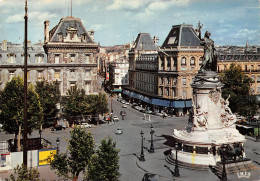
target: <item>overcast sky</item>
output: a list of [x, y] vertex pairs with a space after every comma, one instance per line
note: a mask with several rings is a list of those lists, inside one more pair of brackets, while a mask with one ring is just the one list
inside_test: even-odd
[[[95, 31], [95, 41], [100, 42], [101, 46], [125, 44], [135, 39], [140, 32], [149, 33], [153, 36], [159, 36], [159, 46], [163, 43], [172, 26], [184, 23], [192, 24], [195, 28], [200, 20], [203, 25], [202, 34], [207, 30], [211, 32], [211, 38], [219, 45], [245, 45], [247, 38], [250, 45], [260, 45], [260, 0], [73, 0], [72, 15], [81, 19], [86, 29], [89, 30], [93, 28]], [[28, 14], [29, 22], [28, 39], [35, 43], [44, 39], [44, 20], [50, 20], [50, 29], [57, 25], [61, 18], [70, 15], [70, 8], [71, 0], [28, 0]], [[6, 40], [10, 42], [17, 43], [22, 42], [24, 38], [24, 4], [25, 0], [0, 0], [0, 41]]]

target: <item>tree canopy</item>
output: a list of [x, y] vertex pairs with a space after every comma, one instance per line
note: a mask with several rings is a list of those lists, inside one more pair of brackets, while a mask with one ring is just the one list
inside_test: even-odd
[[[23, 115], [24, 105], [24, 88], [23, 90], [24, 83], [22, 77], [14, 77], [11, 81], [6, 83], [5, 87], [0, 93], [0, 111], [1, 109], [0, 117], [3, 127], [4, 131], [10, 134], [14, 134], [17, 136], [19, 132], [19, 128], [23, 125], [24, 119]], [[29, 83], [28, 90], [27, 106], [28, 110], [27, 116], [28, 120], [27, 126], [30, 133], [34, 129], [38, 129], [43, 120], [42, 107], [40, 103], [40, 99], [38, 94], [36, 92], [33, 85]]]
[[230, 103], [229, 107], [230, 107], [232, 111], [244, 116], [254, 115], [256, 113], [257, 109], [257, 101], [256, 96], [252, 95], [251, 88], [252, 82], [253, 82], [251, 78], [246, 75], [242, 72], [241, 67], [234, 64], [231, 64], [230, 68], [225, 71], [221, 76], [221, 82], [225, 85], [222, 89], [222, 97], [226, 99], [230, 95], [229, 101]]
[[47, 127], [52, 125], [54, 120], [57, 115], [58, 111], [57, 107], [57, 103], [59, 103], [61, 97], [59, 87], [59, 82], [57, 81], [50, 83], [46, 81], [37, 81], [36, 84], [35, 88], [40, 98], [40, 101], [43, 108], [44, 126]]
[[78, 89], [77, 87], [74, 89], [72, 89], [68, 91], [66, 96], [62, 96], [62, 104], [63, 108], [64, 116], [71, 122], [77, 121], [79, 119], [83, 119], [84, 115], [88, 114], [89, 106], [86, 101], [86, 95], [84, 89]]
[[105, 181], [115, 181], [119, 180], [120, 175], [119, 170], [119, 158], [118, 154], [120, 150], [116, 148], [116, 143], [114, 142], [113, 141], [111, 137], [108, 137], [108, 139], [104, 138], [105, 139], [101, 140], [101, 145], [99, 146], [99, 150], [96, 151], [96, 154], [93, 155], [89, 164], [87, 173], [85, 177], [85, 180], [92, 181], [100, 180]]
[[18, 164], [16, 168], [14, 168], [14, 173], [9, 176], [9, 178], [4, 179], [7, 181], [42, 181], [39, 179], [40, 175], [40, 174], [38, 170], [34, 168], [27, 168], [22, 164], [20, 167]]
[[77, 180], [80, 173], [81, 172], [85, 170], [88, 164], [91, 157], [94, 153], [94, 149], [95, 145], [94, 141], [93, 136], [90, 132], [88, 134], [85, 129], [76, 126], [70, 131], [71, 137], [71, 138], [68, 143], [68, 149], [69, 153], [68, 154], [64, 153], [54, 155], [54, 160], [50, 163], [51, 169], [57, 170], [57, 174], [66, 178], [70, 179]]

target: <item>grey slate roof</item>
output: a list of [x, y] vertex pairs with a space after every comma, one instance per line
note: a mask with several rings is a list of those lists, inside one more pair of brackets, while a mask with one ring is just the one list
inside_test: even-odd
[[200, 44], [200, 40], [197, 35], [192, 25], [184, 24], [180, 24], [182, 25], [178, 25], [172, 26], [172, 28], [164, 42], [162, 46], [163, 47], [168, 47], [185, 46], [201, 46]]
[[[7, 50], [3, 50], [2, 46], [3, 44], [1, 41], [0, 46], [0, 64], [11, 64], [9, 63], [8, 62], [8, 56], [10, 55], [14, 55], [15, 57], [15, 63], [12, 64], [22, 64], [24, 63], [23, 54], [24, 56], [24, 51], [23, 44], [14, 44], [10, 42], [7, 42]], [[43, 47], [43, 43], [39, 43], [35, 44], [28, 43], [28, 63], [35, 63], [35, 56], [40, 55], [43, 57], [43, 62], [47, 63], [47, 56], [44, 51]]]
[[149, 33], [139, 33], [135, 41], [133, 49], [136, 50], [157, 50], [157, 48], [154, 43]]
[[62, 18], [59, 23], [59, 24], [55, 26], [51, 31], [50, 29], [50, 41], [58, 42], [59, 40], [57, 35], [62, 33], [63, 38], [67, 36], [67, 29], [70, 27], [76, 28], [77, 30], [77, 36], [80, 37], [81, 37], [82, 34], [85, 34], [87, 37], [87, 42], [91, 42], [92, 43], [94, 42], [91, 38], [89, 34], [83, 25], [80, 19], [79, 18], [69, 17], [65, 17], [67, 18]]

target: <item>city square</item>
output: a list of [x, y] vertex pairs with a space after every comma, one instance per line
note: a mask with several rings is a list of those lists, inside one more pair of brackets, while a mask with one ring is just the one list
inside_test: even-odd
[[[139, 0], [84, 1], [80, 0], [45, 0], [43, 2], [11, 0], [0, 0], [0, 9], [4, 11], [0, 26], [0, 162], [0, 180], [32, 180], [38, 179], [49, 180], [85, 180], [102, 181], [131, 180], [154, 181], [181, 180], [199, 181], [208, 180], [260, 180], [260, 108], [260, 55], [259, 28], [254, 22], [259, 21], [256, 15], [259, 11], [260, 2], [228, 1], [189, 0], [185, 1], [171, 0], [167, 1]], [[24, 38], [19, 37], [24, 30]]]

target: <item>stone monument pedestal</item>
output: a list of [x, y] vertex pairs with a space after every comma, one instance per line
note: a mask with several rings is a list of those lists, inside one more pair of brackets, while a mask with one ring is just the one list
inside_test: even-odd
[[[228, 145], [229, 151], [244, 158], [246, 153], [242, 152], [245, 140], [245, 137], [238, 132], [235, 127], [236, 116], [230, 111], [228, 97], [225, 101], [221, 95], [221, 89], [223, 86], [220, 82], [218, 76], [215, 71], [207, 71], [198, 73], [193, 84], [191, 85], [193, 88], [193, 107], [191, 113], [190, 111], [188, 126], [183, 130], [174, 130], [173, 135], [174, 139], [179, 145], [179, 149], [177, 155], [178, 161], [189, 164], [196, 165], [203, 165], [207, 166], [210, 165], [215, 166], [221, 159], [217, 149], [223, 145]], [[174, 149], [171, 153], [171, 158], [176, 158], [176, 152]], [[240, 151], [240, 154], [236, 153]]]

